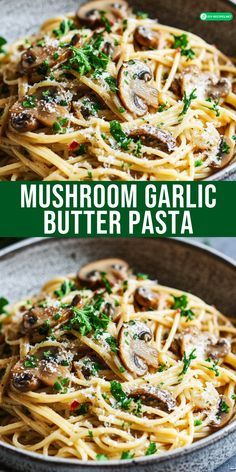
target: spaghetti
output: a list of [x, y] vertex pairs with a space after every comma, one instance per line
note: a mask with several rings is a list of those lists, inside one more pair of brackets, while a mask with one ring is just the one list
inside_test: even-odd
[[187, 180], [204, 179], [233, 160], [235, 155], [236, 96], [235, 92], [236, 68], [232, 61], [216, 48], [195, 35], [159, 23], [141, 12], [132, 12], [125, 1], [98, 0], [82, 6], [77, 13], [56, 17], [45, 22], [37, 35], [17, 41], [0, 54], [0, 143], [1, 157], [0, 180], [151, 180]]
[[5, 442], [21, 449], [51, 456], [87, 460], [130, 459], [147, 455], [164, 453], [188, 445], [208, 435], [227, 424], [233, 417], [235, 405], [236, 362], [235, 349], [236, 329], [231, 322], [216, 309], [194, 295], [160, 285], [145, 274], [134, 275], [126, 262], [118, 259], [108, 259], [91, 263], [83, 267], [76, 276], [57, 277], [45, 284], [39, 295], [4, 308], [5, 312], [1, 316], [2, 329], [0, 350], [1, 382], [0, 438]]

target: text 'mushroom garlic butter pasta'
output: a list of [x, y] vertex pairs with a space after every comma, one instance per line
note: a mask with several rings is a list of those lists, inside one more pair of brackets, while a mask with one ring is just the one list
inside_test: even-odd
[[50, 456], [88, 460], [128, 459], [164, 453], [190, 444], [213, 433], [233, 419], [235, 408], [236, 359], [235, 350], [236, 329], [229, 320], [213, 307], [191, 294], [160, 285], [145, 274], [134, 274], [126, 262], [119, 259], [107, 259], [91, 263], [81, 268], [76, 276], [58, 277], [46, 283], [39, 294], [31, 299], [8, 305], [6, 300], [1, 299], [1, 339], [0, 350], [1, 382], [0, 439], [18, 448]]
[[81, 6], [75, 14], [60, 15], [45, 22], [37, 35], [21, 39], [9, 47], [1, 45], [0, 54], [0, 147], [1, 153], [0, 180], [133, 180], [187, 180], [202, 179], [230, 163], [235, 157], [236, 90], [236, 68], [231, 60], [219, 51], [215, 46], [188, 32], [160, 24], [142, 12], [133, 12], [124, 0], [97, 0]]

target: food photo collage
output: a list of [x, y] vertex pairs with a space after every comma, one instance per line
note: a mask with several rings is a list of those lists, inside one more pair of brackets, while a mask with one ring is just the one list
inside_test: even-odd
[[[236, 228], [235, 224], [236, 178], [236, 0], [145, 0], [17, 0], [0, 0], [0, 242], [0, 472], [186, 472], [236, 472]], [[35, 232], [35, 221], [40, 219], [47, 203], [34, 200], [33, 191], [41, 188], [56, 196], [66, 188], [68, 197], [61, 206], [68, 209], [75, 193], [90, 196], [96, 187], [100, 189], [124, 189], [125, 200], [116, 211], [117, 222], [134, 190], [138, 196], [133, 219], [146, 206], [156, 212], [159, 206], [141, 200], [146, 188], [175, 195], [178, 202], [184, 202], [186, 188], [192, 189], [192, 200], [198, 191], [198, 221], [193, 204], [180, 204], [178, 211], [188, 210], [193, 219], [191, 236], [172, 228], [151, 237], [147, 228], [134, 234], [118, 233], [92, 231], [85, 236]], [[212, 193], [215, 202], [205, 212], [203, 197]], [[99, 206], [92, 205], [91, 211], [95, 220]], [[127, 210], [126, 227], [131, 214]], [[10, 221], [12, 230], [4, 230]], [[201, 232], [196, 222], [201, 221]]]

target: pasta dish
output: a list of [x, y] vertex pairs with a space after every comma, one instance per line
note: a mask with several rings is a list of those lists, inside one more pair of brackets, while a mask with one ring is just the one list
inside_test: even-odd
[[196, 35], [159, 23], [143, 12], [133, 11], [124, 0], [97, 0], [81, 5], [76, 13], [55, 17], [45, 22], [37, 34], [19, 40], [8, 46], [2, 37], [0, 43], [0, 180], [44, 180], [49, 181], [72, 180], [164, 180], [187, 181], [203, 179], [232, 162], [235, 156], [236, 131], [236, 67], [231, 59]]
[[188, 445], [211, 434], [232, 420], [235, 410], [236, 357], [235, 352], [236, 329], [230, 321], [214, 307], [209, 305], [194, 295], [161, 285], [146, 274], [133, 272], [125, 261], [118, 259], [105, 259], [89, 263], [80, 269], [77, 275], [56, 277], [45, 284], [39, 294], [11, 305], [1, 297], [1, 338], [0, 351], [1, 381], [0, 438], [6, 443], [27, 451], [32, 451], [49, 456], [97, 461], [119, 459], [124, 460], [165, 453]]

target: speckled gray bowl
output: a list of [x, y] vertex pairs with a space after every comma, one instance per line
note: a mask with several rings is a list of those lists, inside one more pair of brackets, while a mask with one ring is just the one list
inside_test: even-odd
[[[45, 281], [54, 276], [76, 271], [81, 265], [97, 258], [112, 257], [124, 257], [136, 270], [149, 274], [163, 284], [190, 291], [206, 300], [209, 304], [214, 304], [226, 314], [232, 317], [236, 316], [236, 266], [234, 262], [215, 251], [199, 245], [186, 243], [171, 239], [152, 239], [148, 240], [138, 239], [80, 239], [57, 240], [53, 239], [35, 239], [21, 242], [0, 251], [1, 295], [6, 296], [11, 302], [25, 296], [29, 297], [36, 292]], [[188, 470], [200, 472], [210, 472], [236, 453], [236, 423], [234, 422], [216, 433], [190, 446], [161, 457], [145, 457], [138, 460], [104, 462], [100, 464], [73, 460], [46, 458], [33, 453], [20, 451], [12, 447], [0, 442], [0, 458], [3, 464], [14, 470], [26, 472], [119, 472], [129, 471], [144, 472], [184, 472]]]
[[[204, 0], [197, 2], [194, 0], [144, 0], [128, 0], [131, 5], [140, 10], [148, 11], [153, 18], [158, 18], [160, 22], [166, 24], [188, 30], [201, 36], [210, 43], [215, 44], [217, 47], [230, 56], [236, 56], [236, 9], [235, 0], [231, 1], [225, 0]], [[46, 19], [56, 15], [60, 15], [62, 12], [75, 11], [79, 4], [84, 3], [85, 0], [0, 0], [0, 15], [1, 21], [0, 34], [8, 39], [8, 41], [13, 41], [18, 38], [36, 31], [41, 23]], [[229, 22], [209, 22], [201, 21], [199, 17], [201, 12], [207, 11], [233, 12], [234, 16], [234, 20]], [[224, 169], [212, 175], [208, 180], [236, 180], [236, 160]]]

